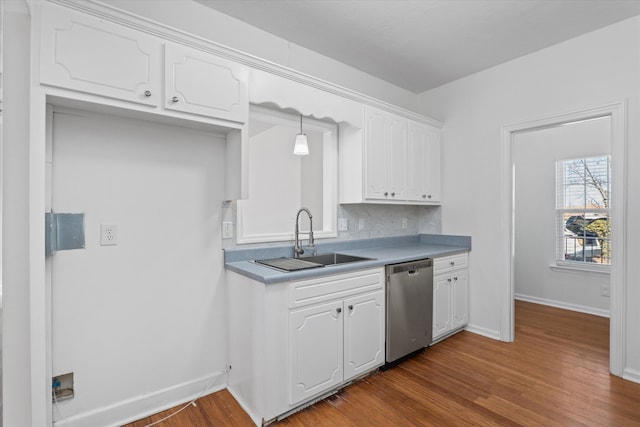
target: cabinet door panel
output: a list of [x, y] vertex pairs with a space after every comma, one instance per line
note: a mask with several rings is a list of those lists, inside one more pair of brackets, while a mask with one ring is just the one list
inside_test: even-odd
[[452, 272], [452, 328], [455, 329], [463, 326], [468, 323], [468, 281], [467, 270]]
[[410, 123], [409, 128], [409, 141], [408, 178], [407, 180], [408, 192], [407, 196], [409, 200], [422, 201], [427, 201], [428, 191], [427, 136], [426, 126], [416, 123]]
[[451, 276], [448, 274], [434, 277], [434, 288], [433, 311], [433, 340], [445, 334], [451, 330]]
[[342, 301], [331, 303], [323, 304], [291, 312], [290, 320], [291, 395], [290, 404], [296, 403], [330, 389], [343, 381], [343, 324]]
[[426, 191], [428, 201], [435, 202], [441, 202], [441, 151], [440, 130], [432, 127], [427, 127], [427, 150], [426, 154], [427, 174], [426, 178], [428, 183]]
[[248, 116], [247, 85], [248, 72], [245, 67], [199, 50], [167, 43], [165, 53], [165, 109], [179, 111], [241, 122], [245, 122]]
[[389, 181], [390, 198], [393, 200], [404, 200], [406, 196], [407, 157], [407, 129], [408, 121], [404, 118], [394, 116], [390, 116], [389, 123], [389, 132], [388, 149], [389, 157], [386, 161], [390, 162]]
[[380, 365], [384, 362], [384, 344], [385, 318], [384, 293], [381, 291], [352, 298], [344, 301], [345, 312], [344, 325], [344, 376], [345, 381]]
[[144, 104], [157, 106], [160, 98], [161, 42], [136, 31], [115, 24], [65, 10], [47, 7], [43, 9], [41, 36], [40, 78], [41, 83]]
[[365, 137], [367, 141], [365, 145], [366, 154], [366, 197], [376, 199], [386, 199], [384, 192], [388, 193], [387, 182], [387, 176], [389, 168], [389, 161], [386, 142], [388, 129], [387, 116], [384, 112], [372, 109], [367, 109], [366, 112]]

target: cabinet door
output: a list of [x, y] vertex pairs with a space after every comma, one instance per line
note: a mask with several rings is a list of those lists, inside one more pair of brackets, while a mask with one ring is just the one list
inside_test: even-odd
[[40, 79], [41, 83], [153, 106], [157, 106], [160, 100], [161, 44], [158, 40], [122, 26], [56, 7], [43, 7], [42, 23], [40, 37]]
[[290, 329], [291, 391], [290, 404], [294, 404], [337, 386], [343, 381], [343, 305], [342, 301], [321, 304], [290, 312]]
[[409, 122], [409, 152], [407, 186], [408, 184], [408, 199], [413, 201], [434, 202], [440, 202], [440, 146], [439, 129], [424, 124], [413, 122]]
[[451, 284], [452, 280], [451, 275], [446, 274], [444, 275], [438, 275], [434, 277], [434, 282], [433, 315], [433, 340], [434, 340], [450, 331], [452, 326], [451, 323]]
[[166, 109], [245, 123], [248, 116], [248, 105], [247, 90], [248, 70], [239, 64], [228, 61], [205, 52], [179, 45], [167, 44], [165, 50], [165, 100], [164, 105]]
[[428, 150], [427, 143], [427, 126], [419, 123], [410, 122], [408, 134], [409, 153], [407, 182], [408, 190], [407, 199], [414, 201], [428, 201], [428, 179], [429, 181], [427, 154]]
[[427, 183], [426, 188], [427, 200], [433, 202], [441, 202], [441, 148], [440, 129], [429, 126], [427, 128], [427, 151], [426, 155], [427, 175]]
[[406, 200], [407, 162], [408, 150], [407, 133], [408, 119], [390, 115], [389, 122], [389, 129], [387, 145], [389, 156], [387, 159], [390, 168], [388, 174], [388, 183], [389, 193], [387, 197], [392, 200]]
[[465, 268], [465, 270], [454, 271], [451, 275], [452, 276], [451, 289], [452, 315], [452, 329], [460, 328], [468, 323], [468, 292], [469, 294], [468, 285], [468, 272]]
[[387, 114], [378, 110], [367, 108], [366, 111], [365, 139], [366, 177], [366, 198], [375, 199], [386, 199], [385, 194], [390, 192], [387, 186], [389, 165], [389, 159], [387, 151], [388, 131], [388, 121]]
[[348, 380], [360, 374], [368, 371], [384, 363], [385, 356], [384, 349], [385, 316], [384, 295], [382, 291], [376, 292], [344, 300], [345, 315], [344, 320], [344, 381]]

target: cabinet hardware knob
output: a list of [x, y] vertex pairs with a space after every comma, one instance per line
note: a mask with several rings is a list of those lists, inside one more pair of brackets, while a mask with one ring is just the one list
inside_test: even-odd
[[450, 282], [453, 280], [450, 278], [448, 278], [447, 281]]
[[342, 312], [342, 308], [337, 308], [336, 311], [337, 313], [341, 313]]
[[146, 97], [150, 97], [152, 94], [150, 90], [146, 90], [144, 93], [145, 98]]
[[428, 195], [424, 194], [423, 193], [422, 198], [427, 198], [427, 196]]
[[453, 262], [452, 260], [450, 263], [451, 266], [454, 266], [455, 264], [454, 260]]
[[170, 100], [174, 103], [178, 103], [179, 102], [179, 98], [176, 96], [175, 96]]
[[432, 195], [430, 194], [429, 193], [428, 198], [432, 198]]
[[388, 192], [384, 192], [384, 196], [388, 196]]
[[349, 310], [353, 310], [353, 305], [350, 305], [348, 306]]
[[395, 197], [395, 192], [392, 192], [391, 195], [393, 197]]
[[454, 278], [454, 281], [456, 281], [458, 280], [458, 277], [454, 276], [453, 280]]

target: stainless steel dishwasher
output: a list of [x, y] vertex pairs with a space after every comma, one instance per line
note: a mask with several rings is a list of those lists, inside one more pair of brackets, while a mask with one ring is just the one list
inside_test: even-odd
[[386, 266], [386, 362], [393, 362], [411, 353], [428, 346], [432, 338], [433, 282], [433, 268], [432, 259], [424, 259], [422, 260], [414, 261]]

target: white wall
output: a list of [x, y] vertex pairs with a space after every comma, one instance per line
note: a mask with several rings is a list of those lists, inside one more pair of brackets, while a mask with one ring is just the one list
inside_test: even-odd
[[269, 61], [356, 91], [404, 108], [415, 111], [415, 94], [313, 51], [297, 45], [224, 14], [218, 12], [194, 1], [186, 0], [103, 0], [104, 3], [170, 26]]
[[[640, 182], [640, 169], [632, 167], [640, 161], [640, 123], [637, 119], [640, 115], [640, 17], [636, 17], [545, 49], [421, 94], [419, 104], [422, 113], [444, 121], [443, 138], [443, 233], [473, 235], [473, 249], [470, 260], [471, 293], [470, 324], [497, 337], [499, 331], [500, 215], [500, 133], [503, 126], [537, 119], [622, 100], [628, 100], [628, 174], [629, 190], [627, 196], [627, 236], [640, 236], [640, 223], [632, 220], [640, 215], [640, 192], [635, 191], [634, 183]], [[628, 282], [627, 355], [628, 371], [640, 375], [640, 337], [635, 326], [640, 324], [640, 312], [636, 308], [640, 302], [640, 263], [633, 261], [640, 258], [640, 247], [631, 240], [628, 249], [627, 278]]]
[[566, 125], [516, 134], [514, 140], [513, 158], [515, 166], [515, 237], [514, 285], [516, 297], [600, 315], [609, 313], [609, 298], [601, 295], [600, 287], [611, 283], [608, 275], [553, 269], [549, 267], [556, 261], [556, 161], [606, 155], [610, 153], [611, 126], [609, 117]]
[[[225, 187], [225, 139], [208, 132], [144, 121], [64, 109], [53, 114], [52, 205], [53, 212], [85, 213], [85, 249], [58, 251], [51, 258], [52, 319], [51, 324], [53, 376], [74, 371], [75, 398], [58, 403], [60, 411], [54, 410], [54, 420], [68, 420], [70, 425], [108, 425], [138, 418], [143, 414], [201, 392], [218, 377], [212, 389], [225, 388], [227, 360], [227, 318], [220, 216]], [[118, 225], [118, 246], [100, 245], [100, 226], [104, 222]]]
[[17, 1], [4, 1], [4, 57], [3, 142], [2, 162], [3, 184], [2, 288], [3, 294], [3, 311], [2, 358], [4, 426], [31, 426], [30, 349], [29, 268], [28, 238], [29, 234], [28, 209], [28, 186], [29, 94], [29, 40], [30, 20], [25, 3]]

